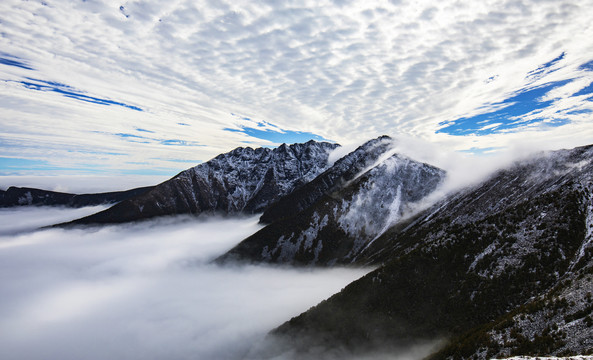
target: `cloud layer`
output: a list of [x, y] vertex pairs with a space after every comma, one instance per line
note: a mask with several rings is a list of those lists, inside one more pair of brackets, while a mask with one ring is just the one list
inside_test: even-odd
[[[9, 0], [0, 4], [1, 42], [0, 64], [2, 123], [2, 157], [46, 161], [46, 166], [31, 166], [51, 173], [58, 169], [85, 171], [173, 173], [188, 166], [243, 144], [270, 145], [281, 140], [283, 136], [252, 136], [265, 130], [280, 134], [305, 133], [341, 142], [355, 141], [383, 134], [411, 136], [435, 143], [447, 150], [502, 148], [529, 138], [567, 147], [592, 142], [590, 91], [593, 29], [589, 18], [593, 1], [539, 1], [491, 0], [479, 2], [459, 1], [294, 1], [172, 1], [26, 1]], [[550, 98], [544, 110], [524, 113], [510, 125], [492, 121], [471, 125], [471, 132], [456, 134], [448, 127], [462, 119], [498, 110], [524, 91], [563, 81], [568, 81], [541, 96]], [[60, 91], [40, 91], [22, 82], [62, 86]]]
[[[195, 221], [184, 217], [134, 225], [107, 227], [93, 230], [48, 230], [0, 237], [0, 358], [5, 359], [237, 359], [245, 355], [253, 344], [261, 340], [268, 331], [339, 290], [348, 283], [362, 275], [366, 271], [341, 269], [306, 271], [260, 267], [223, 268], [208, 264], [209, 260], [259, 228], [256, 219]], [[55, 217], [55, 209], [34, 208], [18, 214], [22, 217], [45, 217], [48, 222]], [[5, 230], [15, 220], [9, 211], [0, 213], [0, 227]]]

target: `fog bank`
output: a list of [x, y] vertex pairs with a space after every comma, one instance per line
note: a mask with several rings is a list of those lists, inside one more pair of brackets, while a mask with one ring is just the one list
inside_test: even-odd
[[[96, 175], [49, 175], [45, 176], [41, 175], [37, 176], [33, 175], [0, 175], [0, 190], [6, 190], [9, 186], [38, 188], [53, 191], [79, 194], [117, 191], [121, 191], [139, 187], [156, 185], [171, 178], [174, 174], [168, 175], [114, 175], [110, 176]], [[192, 164], [188, 164], [188, 169], [191, 165]]]
[[21, 232], [34, 231], [41, 227], [69, 221], [90, 215], [108, 208], [108, 204], [88, 207], [78, 208], [25, 206], [6, 208], [0, 208], [0, 236], [14, 235]]
[[54, 229], [10, 235], [5, 235], [16, 228], [22, 230], [52, 223], [58, 217], [77, 217], [82, 209], [25, 208], [0, 211], [0, 247], [0, 359], [44, 359], [239, 359], [246, 354], [252, 344], [261, 340], [268, 331], [333, 294], [350, 282], [364, 274], [365, 270], [340, 269], [320, 270], [295, 270], [253, 266], [223, 268], [207, 262], [260, 228], [256, 218], [198, 220], [188, 217], [171, 218], [138, 224], [86, 229]]

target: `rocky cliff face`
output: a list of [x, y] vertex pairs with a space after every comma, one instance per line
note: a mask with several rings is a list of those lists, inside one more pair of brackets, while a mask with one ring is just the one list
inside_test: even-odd
[[393, 140], [387, 136], [383, 136], [370, 140], [334, 163], [332, 167], [308, 183], [293, 192], [282, 198], [263, 213], [260, 219], [261, 223], [271, 223], [277, 220], [293, 216], [306, 209], [315, 203], [323, 196], [333, 192], [343, 187], [349, 182], [362, 173], [377, 163], [382, 156], [384, 157], [393, 146]]
[[278, 202], [272, 209], [287, 209], [273, 213], [278, 219], [241, 243], [217, 260], [221, 262], [230, 261], [262, 262], [305, 265], [328, 265], [353, 263], [360, 253], [392, 225], [399, 221], [411, 204], [417, 202], [435, 190], [444, 178], [444, 171], [394, 153], [391, 149], [391, 139], [383, 137], [369, 142], [347, 155], [313, 181]]
[[411, 220], [391, 228], [365, 249], [357, 259], [360, 264], [383, 264], [378, 269], [346, 287], [343, 291], [283, 325], [272, 333], [275, 347], [270, 356], [289, 350], [297, 358], [306, 357], [315, 348], [317, 359], [372, 349], [392, 350], [420, 339], [447, 338], [448, 345], [432, 357], [436, 359], [488, 358], [522, 354], [537, 355], [581, 354], [593, 352], [593, 323], [591, 319], [593, 280], [593, 146], [549, 153], [500, 171], [482, 184], [449, 197]]
[[238, 148], [226, 154], [222, 154], [207, 162], [182, 172], [173, 178], [157, 186], [146, 193], [122, 202], [104, 211], [75, 221], [70, 224], [119, 223], [140, 220], [164, 215], [213, 213], [230, 214], [263, 212], [271, 204], [314, 178], [328, 168], [328, 154], [339, 145], [321, 142], [310, 141], [304, 144], [282, 145], [276, 149], [260, 148]]

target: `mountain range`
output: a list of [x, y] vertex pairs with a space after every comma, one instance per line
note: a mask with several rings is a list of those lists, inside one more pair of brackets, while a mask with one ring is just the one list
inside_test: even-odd
[[300, 186], [312, 180], [329, 167], [328, 157], [330, 152], [339, 145], [330, 143], [310, 141], [304, 144], [282, 145], [276, 149], [262, 148], [255, 149], [239, 147], [228, 153], [222, 154], [207, 162], [181, 172], [171, 179], [157, 185], [143, 194], [123, 201], [104, 211], [73, 221], [66, 225], [80, 225], [130, 222], [162, 216], [185, 214], [251, 214], [264, 211], [268, 206]]
[[397, 222], [411, 206], [433, 192], [444, 179], [446, 172], [435, 167], [418, 162], [393, 152], [393, 139], [382, 137], [366, 143], [339, 160], [329, 169], [307, 184], [272, 205], [261, 217], [262, 221], [271, 223], [217, 259], [218, 263], [233, 262], [260, 262], [302, 265], [330, 265], [351, 263], [386, 230]]
[[0, 207], [28, 206], [32, 205], [39, 206], [63, 206], [76, 208], [85, 206], [102, 205], [117, 203], [144, 193], [152, 189], [152, 186], [144, 187], [123, 191], [102, 193], [76, 194], [52, 191], [27, 187], [15, 187], [11, 186], [6, 190], [0, 190]]
[[432, 359], [485, 359], [519, 355], [558, 355], [589, 354], [593, 352], [593, 257], [593, 146], [543, 154], [498, 172], [479, 185], [452, 194], [414, 217], [392, 227], [364, 250], [357, 260], [359, 264], [373, 264], [379, 267], [332, 297], [274, 330], [272, 334], [275, 352], [296, 352], [295, 358], [308, 358], [312, 352], [340, 356], [379, 348], [388, 351], [425, 339], [447, 339], [446, 345], [433, 355]]
[[335, 359], [375, 352], [387, 353], [418, 342], [440, 340], [442, 344], [430, 359], [482, 359], [520, 355], [574, 355], [593, 354], [593, 146], [540, 153], [495, 172], [482, 182], [448, 194], [422, 210], [419, 204], [441, 187], [447, 177], [445, 171], [394, 152], [394, 140], [385, 136], [371, 140], [334, 162], [330, 154], [340, 145], [310, 141], [304, 144], [283, 145], [275, 149], [238, 148], [181, 173], [171, 179], [128, 198], [99, 213], [60, 226], [118, 223], [178, 214], [217, 214], [234, 215], [263, 213], [259, 221], [266, 226], [214, 260], [218, 263], [268, 263], [302, 266], [369, 266], [375, 269], [330, 298], [273, 330], [264, 342], [253, 349], [252, 358]]

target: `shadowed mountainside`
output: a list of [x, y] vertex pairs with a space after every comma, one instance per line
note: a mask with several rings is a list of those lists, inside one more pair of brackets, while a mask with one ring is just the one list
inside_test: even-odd
[[154, 186], [148, 186], [124, 191], [84, 194], [75, 194], [51, 191], [33, 188], [23, 187], [10, 187], [5, 191], [0, 190], [0, 207], [27, 206], [33, 205], [38, 206], [65, 206], [78, 208], [79, 207], [116, 203], [142, 194], [151, 190]]
[[379, 268], [349, 285], [339, 293], [274, 330], [268, 340], [275, 345], [260, 353], [263, 359], [290, 352], [294, 358], [335, 358], [336, 354], [349, 355], [377, 349], [389, 350], [424, 339], [450, 338], [450, 343], [431, 358], [438, 359], [486, 358], [522, 354], [538, 355], [583, 354], [593, 352], [593, 323], [591, 319], [593, 280], [593, 146], [548, 153], [516, 164], [495, 174], [483, 183], [450, 196], [407, 222], [396, 225], [371, 244], [358, 259], [360, 264], [383, 264]]

